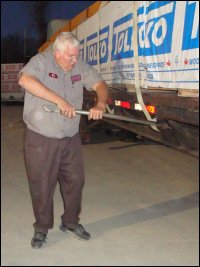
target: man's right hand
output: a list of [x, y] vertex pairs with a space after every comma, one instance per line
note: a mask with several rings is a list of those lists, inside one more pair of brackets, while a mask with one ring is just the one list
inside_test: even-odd
[[60, 111], [61, 115], [63, 115], [67, 117], [68, 118], [74, 118], [76, 116], [75, 109], [75, 108], [66, 101], [59, 101], [57, 104], [58, 107]]

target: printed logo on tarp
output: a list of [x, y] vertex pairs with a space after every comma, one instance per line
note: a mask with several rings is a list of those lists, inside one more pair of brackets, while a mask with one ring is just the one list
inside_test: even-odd
[[106, 27], [100, 30], [100, 52], [99, 50], [100, 54], [100, 64], [107, 62], [108, 58], [108, 48], [109, 32], [109, 26]]
[[97, 41], [98, 43], [97, 33], [93, 33], [93, 34], [87, 37], [86, 42], [87, 49], [86, 52], [86, 60], [88, 64], [93, 65], [97, 65]]
[[183, 37], [182, 50], [186, 50], [195, 48], [199, 48], [199, 2], [197, 1], [187, 1], [186, 6], [185, 18], [184, 27]]
[[138, 29], [139, 51], [139, 55], [147, 56], [152, 55], [156, 55], [163, 54], [171, 52], [172, 41], [172, 37], [174, 22], [175, 11], [176, 1], [154, 1], [149, 3], [148, 1], [144, 1], [144, 5], [138, 9]]
[[114, 22], [113, 27], [112, 47], [111, 58], [112, 62], [114, 60], [118, 60], [120, 59], [133, 57], [133, 53], [132, 42], [132, 25], [130, 22], [132, 18], [132, 14], [129, 14]]

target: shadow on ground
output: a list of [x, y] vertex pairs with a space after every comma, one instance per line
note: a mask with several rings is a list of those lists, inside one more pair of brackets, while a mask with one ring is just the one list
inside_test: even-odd
[[191, 209], [199, 207], [199, 192], [195, 192], [190, 195], [185, 196], [180, 198], [174, 199], [159, 203], [140, 209], [128, 212], [115, 216], [110, 217], [90, 223], [85, 226], [92, 231], [95, 238], [104, 234], [104, 232], [109, 232], [109, 231], [130, 225], [139, 223], [165, 216]]
[[84, 145], [99, 144], [104, 143], [121, 141], [125, 145], [121, 145], [116, 147], [112, 147], [108, 148], [111, 150], [115, 150], [122, 149], [134, 146], [143, 145], [155, 145], [159, 144], [148, 139], [140, 137], [133, 133], [125, 130], [119, 130], [121, 129], [113, 130], [114, 131], [101, 128], [92, 128], [86, 133], [82, 135], [82, 144]]

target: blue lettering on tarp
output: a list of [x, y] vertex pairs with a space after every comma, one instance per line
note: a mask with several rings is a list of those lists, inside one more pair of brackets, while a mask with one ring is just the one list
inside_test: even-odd
[[199, 58], [191, 58], [193, 59], [189, 59], [189, 64], [192, 65], [199, 65]]
[[87, 37], [87, 41], [86, 60], [88, 64], [93, 65], [97, 65], [97, 33], [93, 33], [93, 34]]
[[129, 58], [133, 57], [133, 49], [131, 48], [132, 34], [132, 25], [127, 26], [127, 22], [129, 22], [132, 18], [132, 13], [131, 13], [127, 15], [114, 22], [113, 27], [112, 45], [111, 60], [116, 60], [125, 58]]
[[79, 51], [80, 58], [84, 59], [84, 55], [85, 57], [84, 52], [84, 39], [80, 41], [80, 53]]
[[139, 52], [139, 56], [159, 55], [160, 54], [170, 53], [172, 44], [172, 37], [174, 22], [175, 11], [176, 1], [155, 1], [145, 8], [141, 6], [138, 10], [138, 30]]
[[151, 73], [147, 73], [146, 75], [147, 79], [148, 79], [152, 80], [153, 78], [153, 74]]
[[198, 9], [199, 2], [197, 1], [187, 1], [186, 8], [185, 17], [184, 28], [183, 37], [182, 50], [186, 50], [195, 48], [199, 48], [199, 16]]
[[109, 26], [106, 27], [100, 30], [100, 51], [99, 49], [100, 57], [100, 64], [105, 63], [107, 62], [108, 58], [108, 48], [109, 32]]

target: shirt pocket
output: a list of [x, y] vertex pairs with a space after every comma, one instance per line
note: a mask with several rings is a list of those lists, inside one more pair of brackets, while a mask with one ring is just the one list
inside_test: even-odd
[[80, 108], [81, 104], [82, 106], [83, 96], [83, 85], [82, 81], [77, 81], [75, 82], [74, 82], [71, 89], [70, 96], [72, 100], [73, 104], [76, 108]]

